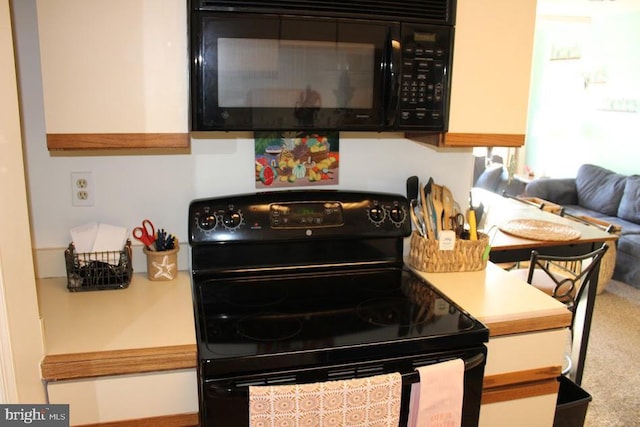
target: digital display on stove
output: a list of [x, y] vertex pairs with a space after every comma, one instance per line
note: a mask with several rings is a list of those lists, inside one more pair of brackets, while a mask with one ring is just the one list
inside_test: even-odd
[[344, 225], [343, 215], [343, 211], [341, 203], [333, 201], [326, 201], [322, 202], [303, 202], [275, 203], [270, 205], [270, 224], [272, 228], [302, 228], [325, 227], [335, 227]]

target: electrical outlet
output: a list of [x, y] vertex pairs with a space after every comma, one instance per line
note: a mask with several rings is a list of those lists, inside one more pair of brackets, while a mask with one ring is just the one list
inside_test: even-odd
[[90, 207], [94, 206], [94, 186], [92, 172], [71, 172], [71, 179], [72, 207]]

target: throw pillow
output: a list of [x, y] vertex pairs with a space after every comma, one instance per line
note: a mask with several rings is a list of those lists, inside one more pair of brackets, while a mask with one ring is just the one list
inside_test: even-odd
[[628, 177], [627, 181], [619, 207], [617, 216], [628, 221], [640, 224], [640, 176], [636, 175]]
[[585, 208], [596, 211], [609, 216], [616, 216], [618, 211], [619, 204], [623, 194], [627, 177], [625, 176], [595, 165], [585, 164], [579, 168], [576, 179], [576, 186], [578, 197], [579, 205]]

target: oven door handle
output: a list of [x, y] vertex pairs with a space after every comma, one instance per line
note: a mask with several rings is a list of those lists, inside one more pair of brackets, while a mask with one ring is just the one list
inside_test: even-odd
[[[225, 395], [229, 397], [233, 395], [241, 395], [248, 396], [249, 385], [265, 385], [261, 382], [257, 381], [255, 384], [245, 383], [244, 385], [240, 386], [233, 385], [229, 383], [225, 384], [218, 384], [214, 383], [206, 384], [205, 387], [208, 392], [217, 395]], [[480, 353], [464, 360], [465, 372], [473, 369], [481, 365], [485, 360], [485, 353]], [[419, 375], [417, 371], [413, 371], [407, 373], [401, 374], [403, 385], [419, 382]]]
[[465, 370], [466, 371], [467, 371], [471, 370], [482, 364], [485, 360], [485, 355], [484, 353], [480, 353], [466, 360], [464, 360]]
[[[465, 372], [469, 371], [481, 365], [485, 360], [485, 353], [479, 353], [467, 359], [464, 359], [464, 368]], [[402, 374], [403, 384], [409, 384], [419, 382], [419, 375], [417, 371]]]

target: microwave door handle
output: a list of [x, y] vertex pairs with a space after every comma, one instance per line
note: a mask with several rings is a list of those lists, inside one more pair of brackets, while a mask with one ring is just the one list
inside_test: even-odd
[[392, 27], [387, 33], [381, 61], [383, 101], [383, 116], [386, 126], [395, 125], [399, 81], [400, 62], [401, 60], [400, 55], [399, 42], [395, 40], [396, 36], [392, 33]]

